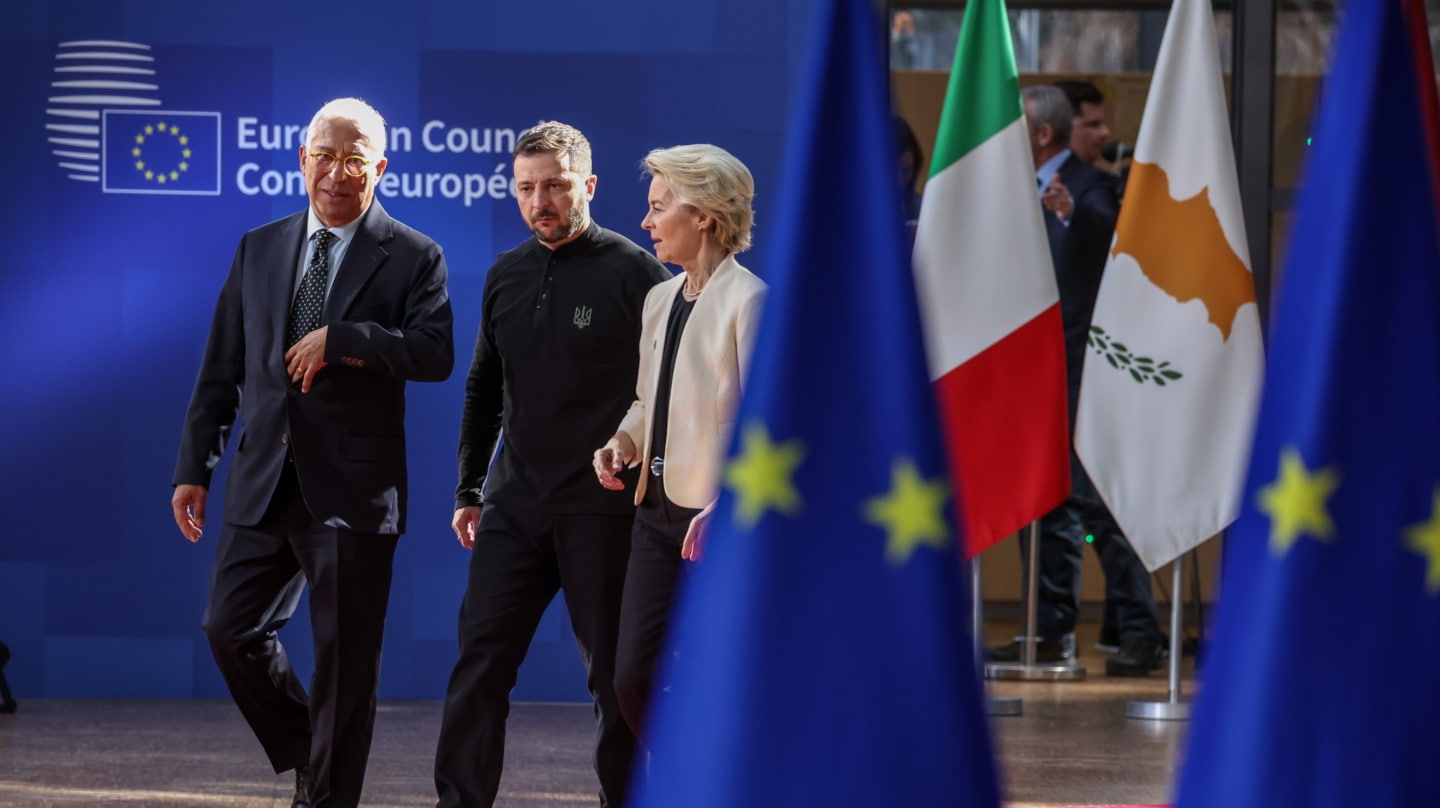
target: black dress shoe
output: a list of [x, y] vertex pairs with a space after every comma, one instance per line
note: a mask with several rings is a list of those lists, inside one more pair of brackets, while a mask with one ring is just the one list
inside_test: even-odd
[[291, 808], [310, 808], [310, 797], [311, 785], [310, 770], [308, 766], [302, 766], [295, 770], [296, 789]]
[[1113, 624], [1106, 622], [1103, 623], [1097, 640], [1094, 646], [1096, 650], [1108, 654], [1116, 653], [1119, 649], [1119, 631]]
[[0, 642], [0, 714], [12, 714], [17, 711], [18, 705], [14, 699], [2, 670], [10, 658], [10, 651], [4, 644]]
[[[1073, 661], [1073, 655], [1063, 642], [1041, 639], [1036, 646], [1035, 662], [1040, 663], [1052, 664]], [[1019, 638], [1005, 645], [988, 648], [986, 652], [986, 661], [1002, 663], [1019, 663], [1023, 661], [1024, 647], [1025, 643], [1023, 639]]]
[[1106, 660], [1106, 674], [1110, 676], [1131, 677], [1146, 677], [1151, 671], [1161, 668], [1165, 663], [1166, 655], [1164, 645], [1160, 639], [1132, 635], [1121, 639], [1119, 650], [1112, 656]]

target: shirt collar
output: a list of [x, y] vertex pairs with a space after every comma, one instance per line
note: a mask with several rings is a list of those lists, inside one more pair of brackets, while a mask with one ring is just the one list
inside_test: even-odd
[[588, 252], [599, 239], [601, 228], [592, 218], [586, 229], [576, 238], [553, 250], [532, 236], [535, 249], [546, 255], [563, 255], [573, 252]]
[[1071, 156], [1071, 151], [1067, 148], [1053, 156], [1037, 168], [1036, 175], [1038, 181], [1037, 188], [1037, 195], [1043, 195], [1044, 190], [1050, 183], [1055, 174], [1057, 174], [1060, 167]]
[[312, 206], [308, 211], [308, 217], [306, 233], [306, 244], [310, 242], [316, 232], [322, 229], [328, 229], [339, 242], [347, 244], [352, 240], [359, 227], [364, 214], [347, 224], [339, 227], [326, 227], [318, 218]]

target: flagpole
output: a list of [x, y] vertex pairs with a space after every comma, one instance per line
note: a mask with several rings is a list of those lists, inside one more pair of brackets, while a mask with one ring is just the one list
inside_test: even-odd
[[1148, 720], [1163, 720], [1184, 721], [1190, 718], [1190, 703], [1181, 701], [1181, 686], [1180, 669], [1183, 645], [1182, 630], [1182, 570], [1185, 557], [1183, 553], [1173, 560], [1170, 619], [1168, 700], [1163, 702], [1155, 702], [1134, 700], [1127, 702], [1126, 717]]
[[[978, 555], [970, 560], [972, 576], [972, 613], [973, 625], [972, 632], [975, 656], [982, 678], [984, 677], [985, 642], [984, 631], [981, 560]], [[1023, 711], [1023, 700], [1018, 697], [996, 695], [987, 692], [985, 704], [986, 713], [991, 716], [1020, 716]]]
[[1028, 525], [1029, 549], [1026, 567], [1026, 615], [1024, 636], [1019, 638], [1022, 644], [1021, 659], [1019, 663], [987, 663], [984, 670], [985, 678], [990, 680], [1055, 681], [1080, 681], [1086, 678], [1086, 669], [1072, 658], [1069, 662], [1041, 663], [1035, 661], [1039, 639], [1036, 635], [1038, 618], [1039, 524], [1037, 519]]

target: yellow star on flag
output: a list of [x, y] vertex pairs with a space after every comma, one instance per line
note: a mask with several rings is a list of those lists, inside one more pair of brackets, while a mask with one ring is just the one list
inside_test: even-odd
[[864, 502], [863, 512], [865, 520], [887, 531], [886, 558], [894, 566], [902, 566], [922, 544], [941, 549], [949, 543], [950, 535], [943, 516], [943, 505], [951, 493], [947, 480], [927, 481], [921, 476], [910, 458], [897, 458], [892, 465], [890, 490], [883, 495], [871, 498]]
[[1410, 526], [1405, 530], [1405, 546], [1425, 557], [1428, 562], [1426, 581], [1426, 590], [1432, 594], [1440, 593], [1440, 486], [1436, 486], [1432, 498], [1432, 511], [1428, 521]]
[[1277, 480], [1259, 490], [1257, 508], [1272, 519], [1270, 539], [1271, 552], [1278, 557], [1286, 554], [1299, 536], [1306, 532], [1322, 542], [1333, 538], [1334, 526], [1326, 507], [1326, 502], [1339, 484], [1339, 473], [1331, 466], [1312, 473], [1307, 469], [1299, 452], [1292, 444], [1282, 449]]
[[746, 426], [742, 435], [742, 446], [739, 455], [730, 463], [725, 475], [726, 485], [736, 493], [736, 521], [747, 528], [753, 528], [767, 509], [777, 510], [787, 515], [793, 515], [799, 512], [802, 503], [793, 483], [794, 472], [804, 457], [805, 451], [800, 440], [792, 440], [776, 446], [763, 423], [753, 422]]

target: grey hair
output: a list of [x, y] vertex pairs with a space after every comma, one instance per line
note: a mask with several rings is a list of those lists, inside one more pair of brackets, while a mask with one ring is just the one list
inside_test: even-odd
[[316, 131], [322, 122], [330, 120], [345, 120], [353, 122], [360, 135], [369, 145], [373, 161], [377, 162], [384, 159], [388, 142], [387, 126], [384, 119], [379, 112], [363, 100], [353, 97], [333, 99], [323, 105], [312, 118], [307, 131], [307, 143], [310, 134]]
[[1052, 128], [1057, 142], [1063, 149], [1069, 143], [1076, 111], [1063, 90], [1051, 85], [1029, 86], [1022, 91], [1022, 95], [1028, 127], [1033, 131], [1044, 125], [1048, 125]]

